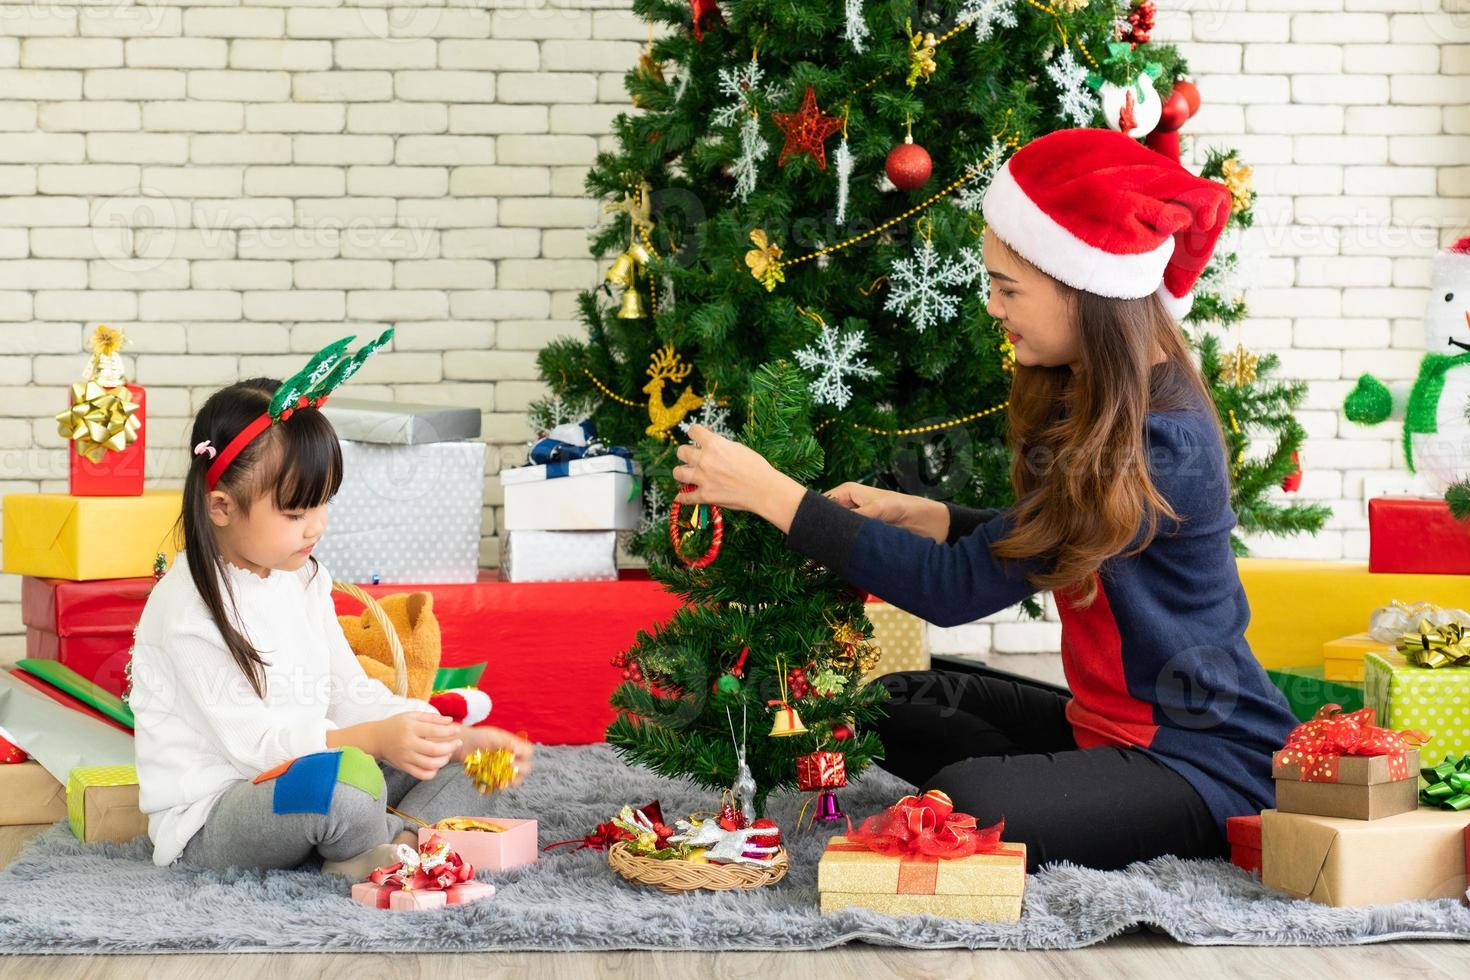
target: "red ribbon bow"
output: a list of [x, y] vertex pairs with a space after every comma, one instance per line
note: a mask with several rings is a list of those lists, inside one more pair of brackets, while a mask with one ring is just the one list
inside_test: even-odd
[[420, 843], [416, 852], [407, 845], [400, 845], [400, 853], [405, 860], [375, 869], [368, 878], [373, 884], [401, 888], [407, 890], [443, 890], [474, 878], [474, 869], [437, 834]]
[[1430, 737], [1420, 730], [1399, 731], [1375, 725], [1375, 709], [1365, 708], [1343, 714], [1338, 704], [1328, 704], [1321, 707], [1313, 718], [1296, 726], [1288, 736], [1283, 750], [1278, 754], [1277, 762], [1284, 765], [1299, 764], [1304, 781], [1336, 781], [1336, 760], [1343, 756], [1389, 756], [1391, 778], [1402, 778], [1407, 775], [1404, 747], [1423, 745]]
[[956, 858], [1001, 850], [1004, 819], [986, 828], [978, 828], [976, 819], [971, 815], [955, 811], [952, 800], [942, 791], [930, 789], [921, 796], [907, 795], [883, 812], [869, 817], [854, 831], [849, 824], [848, 837], [874, 852], [888, 855]]
[[[573, 851], [589, 848], [606, 851], [616, 842], [634, 839], [634, 835], [609, 820], [598, 824], [595, 831], [582, 838], [576, 838], [545, 845], [543, 851], [570, 844], [577, 844]], [[674, 832], [664, 825], [660, 801], [654, 800], [638, 809], [648, 817], [655, 827], [669, 832], [661, 836], [665, 839]]]

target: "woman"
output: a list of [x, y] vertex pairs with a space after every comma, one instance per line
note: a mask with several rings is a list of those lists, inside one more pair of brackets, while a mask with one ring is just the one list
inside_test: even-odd
[[1229, 474], [1217, 414], [1177, 326], [1229, 213], [1229, 192], [1117, 133], [1072, 129], [1043, 137], [1017, 151], [986, 190], [984, 256], [993, 286], [987, 310], [1005, 328], [1016, 352], [1008, 423], [1016, 504], [1004, 511], [979, 511], [848, 482], [824, 495], [804, 489], [749, 449], [695, 425], [672, 476], [694, 488], [678, 498], [752, 511], [785, 531], [788, 546], [823, 563], [859, 587], [940, 626], [963, 623], [1003, 609], [1038, 591], [1053, 590], [1062, 624], [1062, 655], [1071, 698], [1040, 687], [958, 672], [918, 671], [886, 675], [891, 712], [881, 727], [886, 769], [924, 788], [940, 788], [983, 823], [1006, 819], [1006, 838], [1026, 842], [1031, 867], [1059, 859], [1106, 869], [1165, 854], [1207, 858], [1225, 853], [1224, 820], [1273, 805], [1270, 758], [1295, 721], [1243, 639], [1249, 611], [1230, 546]]

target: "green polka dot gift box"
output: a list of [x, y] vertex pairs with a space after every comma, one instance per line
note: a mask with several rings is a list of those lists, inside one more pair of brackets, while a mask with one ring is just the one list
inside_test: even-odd
[[1458, 758], [1470, 751], [1470, 667], [1421, 668], [1410, 664], [1401, 653], [1387, 651], [1365, 654], [1364, 705], [1374, 708], [1378, 725], [1398, 729], [1418, 729], [1431, 737], [1420, 749], [1420, 756], [1425, 765], [1433, 765], [1448, 755]]

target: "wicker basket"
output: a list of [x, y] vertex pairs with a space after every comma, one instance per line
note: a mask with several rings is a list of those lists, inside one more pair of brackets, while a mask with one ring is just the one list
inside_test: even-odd
[[663, 860], [636, 855], [629, 850], [628, 842], [622, 841], [612, 845], [608, 853], [608, 863], [612, 870], [629, 881], [653, 886], [667, 893], [675, 894], [702, 889], [715, 890], [749, 889], [775, 883], [785, 876], [789, 866], [785, 847], [777, 851], [774, 862], [769, 866], [706, 863], [684, 860]]
[[359, 601], [365, 608], [373, 622], [384, 634], [387, 638], [389, 649], [394, 661], [394, 682], [392, 690], [395, 695], [406, 697], [408, 692], [408, 674], [404, 648], [395, 628], [382, 606], [372, 596], [354, 584], [342, 581], [333, 581], [333, 591], [342, 593]]

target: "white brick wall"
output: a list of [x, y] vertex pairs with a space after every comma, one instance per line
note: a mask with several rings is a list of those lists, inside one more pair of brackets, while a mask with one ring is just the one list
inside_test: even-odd
[[[286, 371], [328, 339], [397, 324], [398, 340], [354, 382], [358, 394], [474, 404], [483, 412], [487, 440], [515, 458], [529, 434], [523, 410], [540, 391], [533, 355], [549, 338], [579, 331], [574, 300], [602, 268], [586, 254], [585, 232], [600, 210], [582, 194], [582, 176], [627, 100], [621, 83], [647, 30], [620, 0], [524, 0], [487, 9], [455, 4], [262, 0], [242, 5], [169, 0], [142, 5], [0, 4], [0, 450], [0, 491], [65, 489], [65, 454], [49, 421], [82, 362], [83, 330], [102, 320], [128, 329], [135, 378], [150, 388], [155, 482], [177, 481], [188, 420], [208, 391], [247, 373]], [[1206, 105], [1188, 127], [1198, 144], [1234, 145], [1256, 170], [1257, 226], [1244, 241], [1253, 266], [1252, 319], [1238, 334], [1250, 348], [1280, 352], [1286, 372], [1309, 380], [1302, 496], [1333, 501], [1336, 517], [1315, 541], [1254, 541], [1257, 553], [1356, 559], [1366, 555], [1363, 485], [1403, 469], [1395, 428], [1359, 431], [1340, 418], [1340, 401], [1361, 370], [1407, 380], [1417, 367], [1430, 254], [1470, 224], [1470, 7], [1458, 0], [1285, 0], [1188, 0], [1161, 4], [1157, 37], [1179, 43], [1192, 64]], [[934, 635], [936, 650], [1055, 650], [1054, 621], [1019, 623], [1012, 612]], [[498, 453], [490, 454], [483, 560], [497, 560]], [[0, 577], [0, 636], [19, 633], [17, 578]]]

